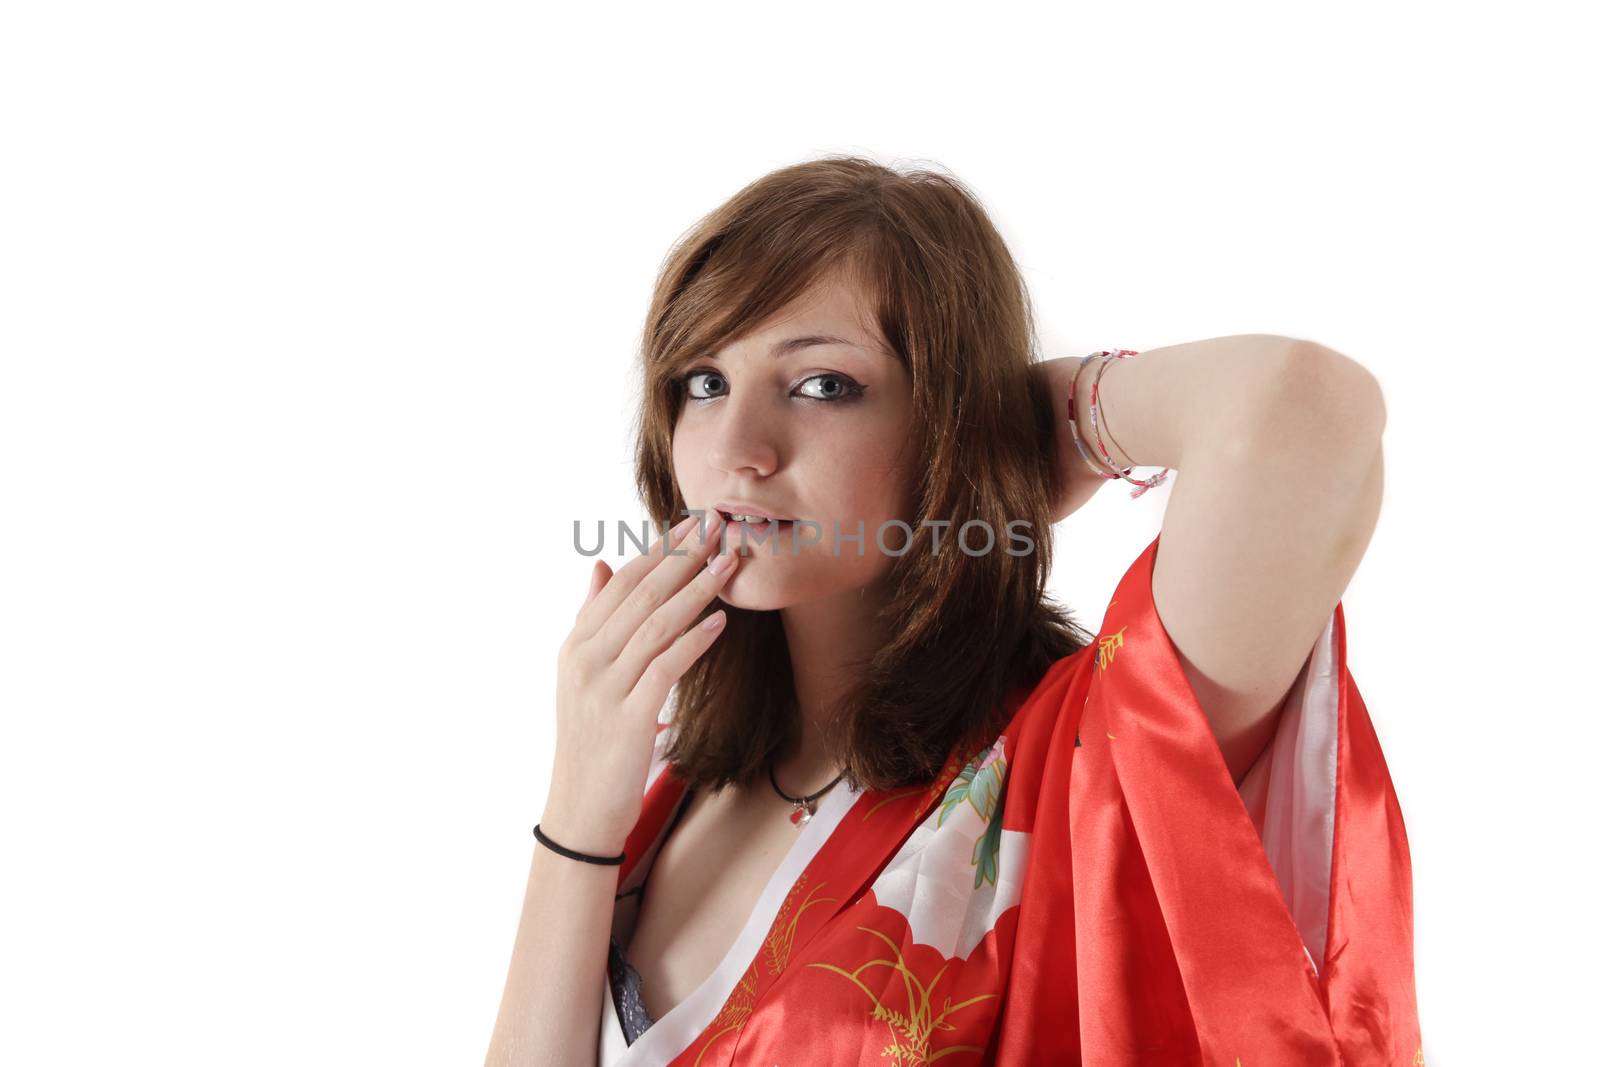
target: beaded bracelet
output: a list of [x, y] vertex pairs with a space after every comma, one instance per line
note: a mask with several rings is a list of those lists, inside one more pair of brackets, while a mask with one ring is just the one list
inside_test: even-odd
[[[1161, 484], [1167, 479], [1171, 469], [1166, 468], [1148, 480], [1131, 477], [1132, 467], [1120, 468], [1113, 462], [1101, 437], [1098, 390], [1100, 378], [1113, 358], [1129, 358], [1139, 353], [1134, 350], [1098, 350], [1080, 362], [1068, 386], [1068, 422], [1075, 446], [1090, 468], [1100, 477], [1107, 480], [1119, 478], [1135, 485], [1131, 498], [1137, 498], [1149, 489]], [[1090, 454], [1083, 441], [1077, 426], [1076, 381], [1084, 366], [1098, 359], [1100, 365], [1090, 389], [1089, 414], [1097, 448], [1103, 459], [1103, 466]]]

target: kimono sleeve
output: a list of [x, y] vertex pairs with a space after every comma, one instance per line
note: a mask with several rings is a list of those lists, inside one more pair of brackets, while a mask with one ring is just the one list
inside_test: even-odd
[[[1296, 680], [1272, 742], [1237, 789], [1153, 601], [1151, 580], [1159, 535], [1131, 565], [1115, 591], [1100, 632], [1065, 691], [1059, 719], [1077, 725], [1052, 732], [1036, 836], [1049, 824], [1070, 841], [1055, 878], [1070, 883], [1070, 937], [1055, 923], [1053, 940], [1070, 943], [1076, 967], [1063, 985], [1074, 993], [1038, 994], [1076, 1034], [1060, 1050], [1084, 1063], [1422, 1064], [1415, 998], [1409, 849], [1400, 808], [1374, 728], [1347, 665], [1344, 606], [1337, 604]], [[1065, 814], [1051, 813], [1052, 771], [1071, 763]], [[1024, 915], [1018, 943], [1023, 957], [1028, 918]], [[1070, 762], [1057, 753], [1071, 744]]]

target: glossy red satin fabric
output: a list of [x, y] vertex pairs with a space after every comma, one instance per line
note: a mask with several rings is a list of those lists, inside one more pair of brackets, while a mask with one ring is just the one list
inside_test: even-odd
[[[1413, 979], [1410, 860], [1400, 809], [1372, 723], [1346, 665], [1342, 603], [1334, 610], [1325, 714], [1337, 716], [1336, 765], [1332, 775], [1331, 889], [1319, 900], [1327, 932], [1318, 973], [1239, 789], [1235, 786], [1150, 597], [1157, 537], [1120, 581], [1094, 644], [1055, 664], [1037, 686], [1008, 700], [1009, 723], [989, 749], [950, 761], [932, 786], [861, 795], [790, 889], [759, 951], [719, 1013], [671, 1064], [801, 1067], [848, 1064], [1219, 1064], [1238, 1067], [1423, 1063]], [[669, 768], [654, 782], [626, 851], [631, 858], [653, 842], [685, 787]]]

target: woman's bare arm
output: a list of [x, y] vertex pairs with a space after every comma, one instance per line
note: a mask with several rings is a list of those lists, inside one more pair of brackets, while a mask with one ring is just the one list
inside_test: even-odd
[[[597, 560], [586, 600], [558, 656], [556, 757], [540, 828], [554, 843], [592, 855], [613, 856], [621, 852], [639, 817], [659, 731], [659, 716], [671, 689], [723, 630], [727, 613], [719, 609], [696, 625], [695, 621], [738, 568], [737, 547], [722, 535], [721, 515], [713, 512], [696, 537], [694, 515], [617, 573]], [[571, 859], [536, 842], [509, 971], [486, 1060], [487, 1067], [593, 1065], [597, 1057], [608, 950], [620, 867]]]
[[[1103, 439], [1114, 463], [1126, 467], [1168, 466], [1178, 473], [1167, 501], [1152, 578], [1152, 600], [1237, 784], [1273, 736], [1287, 696], [1344, 593], [1375, 530], [1383, 492], [1382, 437], [1387, 412], [1377, 377], [1353, 359], [1311, 341], [1265, 334], [1222, 337], [1152, 349], [1108, 364], [1099, 380]], [[1065, 410], [1065, 379], [1079, 364], [1074, 360], [1041, 363], [1059, 411]], [[1058, 461], [1087, 469], [1068, 436], [1058, 433]], [[1085, 369], [1078, 389], [1086, 389], [1092, 373]], [[1082, 408], [1078, 429], [1090, 433]]]
[[[485, 1063], [487, 1067], [569, 1067], [593, 1067], [597, 1058], [600, 1017], [619, 866], [594, 864], [565, 857], [536, 842], [506, 985]], [[566, 847], [593, 854], [616, 855], [623, 849], [618, 841], [586, 841], [576, 836], [575, 821], [567, 818], [553, 783], [550, 800], [540, 821], [541, 831]]]

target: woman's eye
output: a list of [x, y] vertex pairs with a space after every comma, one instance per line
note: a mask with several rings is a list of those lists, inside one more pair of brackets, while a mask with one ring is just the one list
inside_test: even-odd
[[[826, 401], [842, 401], [856, 398], [864, 394], [866, 388], [844, 374], [827, 373], [812, 376], [804, 380], [797, 388], [802, 396], [811, 399]], [[699, 370], [683, 375], [682, 380], [688, 397], [692, 399], [711, 399], [724, 394], [727, 388], [727, 381], [722, 374], [714, 370]]]
[[864, 388], [846, 376], [835, 373], [830, 373], [813, 376], [805, 380], [800, 387], [803, 391], [811, 383], [818, 383], [815, 392], [803, 394], [809, 397], [822, 400], [844, 400], [859, 396], [864, 392]]
[[714, 371], [697, 371], [686, 375], [683, 380], [691, 398], [700, 399], [707, 399], [709, 395], [696, 391], [694, 383], [699, 379], [706, 378], [722, 387], [726, 385], [721, 375]]

